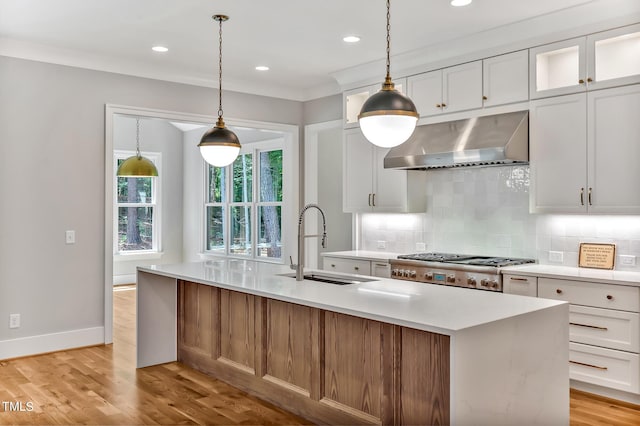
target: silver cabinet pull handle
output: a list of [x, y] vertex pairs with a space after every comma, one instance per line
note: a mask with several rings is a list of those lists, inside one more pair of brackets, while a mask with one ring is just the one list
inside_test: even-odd
[[571, 322], [568, 324], [575, 326], [583, 327], [601, 330], [605, 331], [609, 331], [607, 327], [603, 327], [591, 325], [576, 323]]
[[528, 281], [528, 279], [527, 278], [511, 277], [510, 276], [510, 280], [513, 281]]
[[584, 188], [581, 188], [580, 193], [580, 203], [583, 207], [584, 205]]
[[602, 370], [608, 370], [608, 368], [585, 363], [569, 360], [569, 363], [575, 364], [588, 367], [597, 369]]

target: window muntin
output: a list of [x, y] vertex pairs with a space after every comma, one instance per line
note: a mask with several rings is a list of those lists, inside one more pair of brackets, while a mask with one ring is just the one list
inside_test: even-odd
[[[114, 175], [116, 180], [115, 184], [114, 229], [115, 233], [114, 250], [115, 254], [131, 254], [145, 252], [159, 252], [159, 218], [158, 195], [159, 177], [119, 177], [115, 172], [120, 164], [127, 158], [135, 154], [135, 152], [117, 151], [114, 155]], [[147, 153], [143, 154], [158, 166], [160, 154]]]
[[[241, 153], [232, 165], [222, 169], [207, 165], [207, 174], [205, 212], [205, 251], [210, 253], [255, 258], [267, 259], [278, 261], [282, 259], [282, 234], [281, 230], [282, 210], [285, 201], [283, 195], [283, 149], [260, 149], [258, 142], [254, 148]], [[226, 200], [226, 194], [230, 194], [230, 200]]]

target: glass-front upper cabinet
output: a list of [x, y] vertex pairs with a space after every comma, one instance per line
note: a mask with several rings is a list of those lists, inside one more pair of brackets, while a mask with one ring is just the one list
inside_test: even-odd
[[589, 90], [636, 83], [640, 83], [640, 24], [594, 34], [587, 37], [587, 82]]
[[629, 26], [550, 44], [530, 49], [530, 95], [531, 99], [567, 94], [636, 83], [640, 83], [640, 24]]
[[[364, 103], [371, 95], [378, 92], [381, 88], [381, 83], [372, 85], [343, 92], [343, 119], [344, 117], [343, 129], [359, 127], [358, 118], [357, 118]], [[395, 89], [404, 94], [405, 92], [404, 87], [406, 87], [406, 78], [394, 79]]]

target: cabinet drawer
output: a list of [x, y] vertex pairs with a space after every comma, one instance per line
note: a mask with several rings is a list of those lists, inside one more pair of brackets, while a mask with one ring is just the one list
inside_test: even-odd
[[640, 336], [639, 321], [640, 314], [636, 313], [604, 309], [574, 305], [570, 305], [570, 341], [575, 342], [638, 353]]
[[537, 277], [522, 276], [507, 274], [503, 274], [503, 293], [522, 295], [536, 297], [537, 295]]
[[640, 393], [640, 381], [639, 356], [636, 354], [575, 343], [569, 343], [570, 378], [576, 380], [634, 393]]
[[323, 269], [336, 272], [366, 275], [371, 275], [371, 266], [370, 261], [366, 260], [347, 259], [331, 257], [324, 257], [323, 262]]
[[543, 278], [538, 278], [538, 297], [552, 299], [567, 301], [574, 304], [613, 309], [636, 312], [640, 312], [640, 288], [636, 287], [606, 284], [601, 284], [590, 282]]

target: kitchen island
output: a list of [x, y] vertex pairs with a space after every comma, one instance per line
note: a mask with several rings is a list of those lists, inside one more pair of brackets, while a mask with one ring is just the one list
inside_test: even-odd
[[315, 422], [337, 424], [569, 424], [568, 304], [564, 302], [388, 279], [382, 279], [345, 286], [311, 281], [298, 281], [280, 274], [290, 272], [286, 266], [250, 261], [222, 259], [199, 262], [138, 268], [137, 329], [137, 364], [138, 368], [177, 360]]

